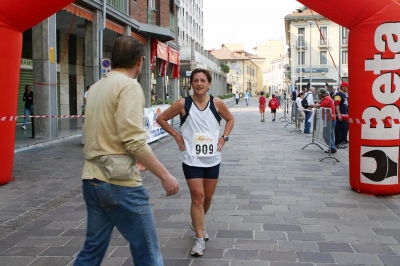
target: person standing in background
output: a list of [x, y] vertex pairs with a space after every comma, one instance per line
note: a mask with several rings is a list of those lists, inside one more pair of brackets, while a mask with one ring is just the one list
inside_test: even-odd
[[24, 114], [25, 118], [24, 116], [23, 126], [20, 127], [24, 130], [26, 130], [26, 128], [28, 117], [29, 116], [33, 114], [34, 107], [33, 102], [33, 93], [31, 89], [31, 85], [27, 84], [26, 86], [25, 84], [25, 91], [23, 95], [23, 100], [25, 103]]
[[249, 105], [250, 93], [248, 90], [249, 89], [247, 89], [244, 96], [246, 102], [246, 106], [248, 106]]

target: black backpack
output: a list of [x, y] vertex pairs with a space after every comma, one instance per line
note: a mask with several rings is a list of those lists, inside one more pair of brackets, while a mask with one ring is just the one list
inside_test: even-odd
[[307, 93], [303, 100], [301, 102], [303, 108], [308, 109], [309, 107], [309, 103], [308, 105], [307, 97], [312, 93], [308, 92], [310, 93]]

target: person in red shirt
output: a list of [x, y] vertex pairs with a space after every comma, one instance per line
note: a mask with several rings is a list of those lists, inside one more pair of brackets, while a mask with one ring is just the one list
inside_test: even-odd
[[280, 106], [279, 101], [276, 99], [275, 94], [272, 94], [272, 98], [269, 102], [268, 106], [270, 107], [272, 116], [273, 117], [272, 121], [275, 121], [276, 117], [276, 111]]
[[261, 116], [261, 122], [264, 122], [265, 120], [265, 115], [266, 101], [266, 97], [264, 95], [264, 91], [261, 91], [261, 96], [259, 98], [259, 108]]
[[[318, 91], [318, 96], [321, 101], [319, 104], [312, 105], [311, 107], [318, 107], [316, 108], [322, 107], [331, 109], [331, 114], [332, 120], [330, 133], [327, 128], [328, 127], [324, 127], [323, 132], [323, 136], [325, 141], [328, 146], [330, 146], [330, 152], [332, 153], [336, 153], [337, 151], [335, 144], [335, 136], [334, 131], [335, 133], [336, 118], [335, 105], [333, 100], [330, 96], [329, 92], [325, 89], [321, 87]], [[324, 152], [329, 153], [329, 149]], [[331, 139], [329, 141], [329, 134]]]

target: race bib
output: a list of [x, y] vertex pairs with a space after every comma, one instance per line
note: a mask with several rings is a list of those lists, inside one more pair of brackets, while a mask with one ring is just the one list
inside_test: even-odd
[[198, 157], [209, 157], [213, 156], [216, 151], [217, 145], [217, 138], [213, 135], [209, 133], [195, 133], [194, 136], [192, 150], [193, 156]]

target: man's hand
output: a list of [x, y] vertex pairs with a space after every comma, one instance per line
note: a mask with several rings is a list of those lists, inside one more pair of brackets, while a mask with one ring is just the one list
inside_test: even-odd
[[170, 175], [166, 178], [162, 179], [162, 183], [161, 181], [163, 187], [167, 193], [166, 196], [171, 196], [177, 194], [179, 190], [179, 185], [177, 180], [176, 179], [176, 178], [169, 174]]

